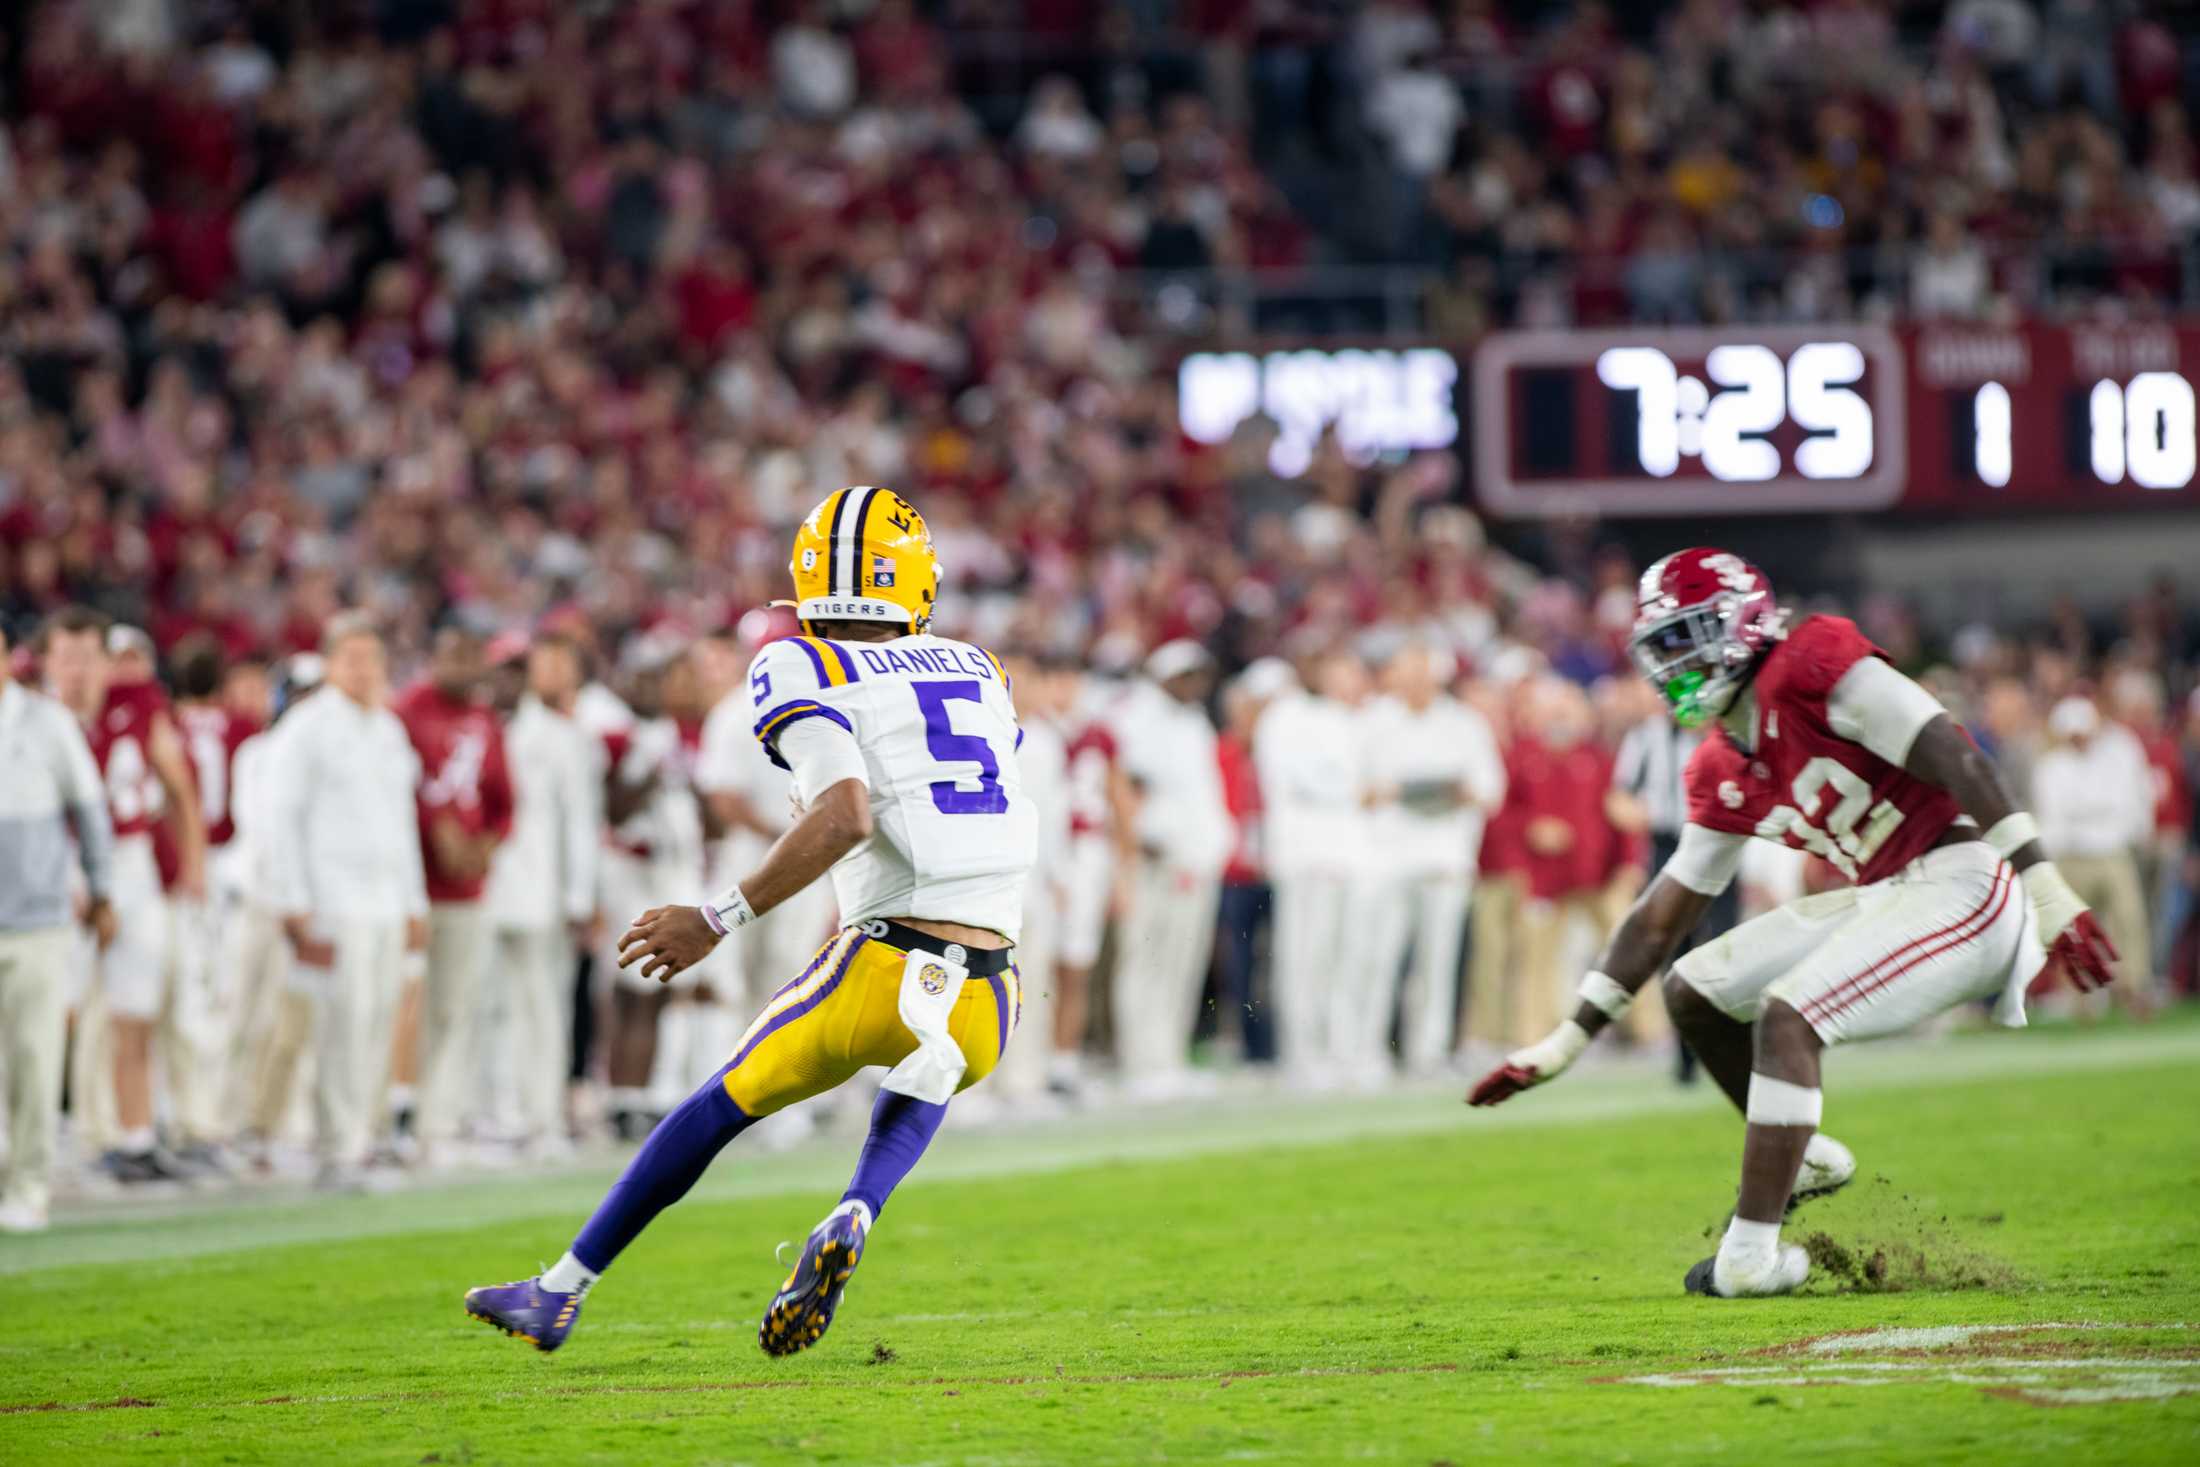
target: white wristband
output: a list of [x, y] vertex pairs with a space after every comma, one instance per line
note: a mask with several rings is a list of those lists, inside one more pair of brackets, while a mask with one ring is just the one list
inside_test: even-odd
[[2088, 907], [2051, 861], [2039, 861], [2022, 871], [2019, 876], [2037, 921], [2040, 941], [2050, 947]]
[[1593, 970], [1584, 976], [1577, 991], [1578, 1000], [1599, 1010], [1610, 1020], [1617, 1021], [1624, 1015], [1632, 1003], [1634, 995], [1603, 972]]
[[756, 920], [756, 916], [740, 887], [736, 884], [714, 901], [704, 903], [701, 909], [708, 924], [722, 936], [733, 930]]
[[2021, 811], [2010, 814], [1996, 823], [1984, 836], [1984, 840], [2004, 860], [2010, 859], [2017, 850], [2039, 838], [2038, 826], [2032, 815]]

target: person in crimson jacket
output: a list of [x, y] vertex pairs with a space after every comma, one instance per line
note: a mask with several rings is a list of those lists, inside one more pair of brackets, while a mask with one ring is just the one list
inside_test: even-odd
[[404, 692], [394, 705], [423, 767], [416, 801], [430, 914], [425, 980], [409, 1029], [401, 1015], [395, 1071], [401, 1086], [412, 1078], [409, 1049], [417, 1053], [417, 1129], [424, 1157], [457, 1133], [477, 1057], [469, 1028], [492, 934], [483, 899], [494, 850], [510, 834], [516, 805], [500, 724], [483, 696], [485, 664], [480, 640], [461, 627], [447, 626], [436, 635], [427, 677]]
[[1520, 918], [1521, 978], [1511, 997], [1509, 1044], [1535, 1039], [1558, 1021], [1563, 1000], [1561, 965], [1567, 934], [1574, 923], [1588, 923], [1600, 937], [1617, 918], [1608, 899], [1615, 878], [1627, 865], [1626, 839], [1611, 823], [1604, 804], [1613, 768], [1613, 754], [1595, 740], [1593, 711], [1586, 695], [1576, 684], [1553, 678], [1536, 688], [1531, 702], [1536, 716], [1513, 744], [1508, 760], [1508, 788], [1517, 791], [1525, 901]]

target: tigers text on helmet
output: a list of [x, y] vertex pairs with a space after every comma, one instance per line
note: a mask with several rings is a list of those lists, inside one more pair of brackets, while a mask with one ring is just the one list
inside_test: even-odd
[[1629, 650], [1638, 669], [1665, 698], [1678, 724], [1697, 727], [1726, 712], [1759, 657], [1785, 634], [1784, 617], [1765, 574], [1736, 554], [1702, 546], [1671, 553], [1651, 566], [1641, 577]]
[[925, 632], [931, 620], [940, 580], [940, 567], [926, 523], [911, 503], [890, 489], [858, 485], [834, 492], [814, 509], [796, 532], [791, 561], [797, 616], [806, 632], [812, 631], [812, 622], [834, 620], [875, 621], [907, 626], [912, 634]]

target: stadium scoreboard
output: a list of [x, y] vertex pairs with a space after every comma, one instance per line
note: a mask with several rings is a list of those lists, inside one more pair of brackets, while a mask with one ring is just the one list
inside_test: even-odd
[[1481, 500], [1498, 513], [1529, 516], [1582, 512], [1634, 515], [1907, 509], [1928, 512], [2165, 507], [2195, 503], [2196, 413], [2200, 328], [2160, 325], [2101, 327], [2032, 325], [1886, 328], [1873, 326], [1507, 333], [1488, 338], [1471, 361], [1469, 445]]
[[1276, 424], [1270, 462], [1279, 473], [1300, 473], [1325, 430], [1357, 461], [1433, 448], [1458, 448], [1483, 507], [1509, 518], [1586, 513], [1621, 516], [1892, 511], [1950, 514], [2200, 507], [2196, 470], [2196, 385], [2200, 383], [2200, 324], [1850, 325], [1496, 332], [1465, 357], [1434, 346], [1189, 353], [1178, 365], [1179, 421], [1191, 439], [1218, 444], [1256, 412]]

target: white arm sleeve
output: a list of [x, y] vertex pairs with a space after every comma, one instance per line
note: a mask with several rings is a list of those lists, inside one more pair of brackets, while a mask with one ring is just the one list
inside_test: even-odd
[[1864, 657], [1844, 674], [1828, 695], [1828, 719], [1833, 732], [1860, 745], [1897, 767], [1902, 766], [1919, 731], [1946, 709], [1934, 695], [1878, 657]]
[[867, 765], [858, 741], [848, 730], [824, 716], [799, 719], [777, 733], [774, 746], [790, 767], [800, 797], [806, 805], [839, 782], [852, 778], [870, 788]]
[[1662, 873], [1691, 890], [1708, 897], [1717, 897], [1730, 885], [1737, 872], [1750, 837], [1719, 831], [1692, 822], [1683, 826], [1675, 853], [1664, 866]]

